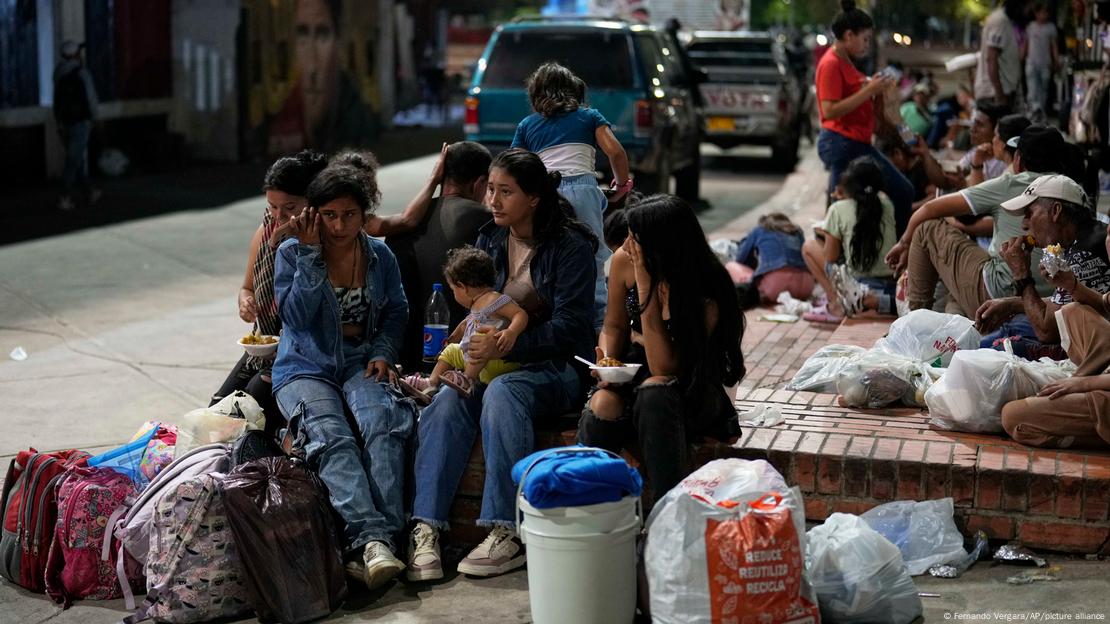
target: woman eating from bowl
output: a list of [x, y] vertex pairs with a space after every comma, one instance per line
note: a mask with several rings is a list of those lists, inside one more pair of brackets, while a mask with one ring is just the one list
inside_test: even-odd
[[598, 359], [615, 357], [623, 363], [643, 364], [629, 383], [615, 384], [600, 380], [592, 391], [579, 423], [579, 442], [617, 452], [630, 440], [638, 440], [650, 491], [658, 498], [688, 474], [687, 441], [705, 436], [726, 440], [740, 433], [735, 410], [723, 387], [737, 384], [745, 372], [740, 346], [744, 325], [731, 279], [708, 245], [696, 216], [686, 202], [671, 195], [654, 195], [626, 211], [629, 236], [614, 255], [610, 270], [607, 314], [595, 353]]
[[[306, 190], [312, 180], [327, 164], [327, 157], [309, 149], [290, 157], [283, 157], [274, 162], [265, 175], [263, 187], [267, 204], [262, 222], [254, 233], [250, 243], [246, 273], [238, 295], [239, 316], [244, 322], [254, 324], [254, 334], [277, 337], [281, 332], [281, 324], [274, 297], [274, 266], [276, 249], [285, 238], [288, 221], [306, 207]], [[234, 392], [241, 390], [253, 397], [263, 410], [266, 420], [266, 431], [272, 436], [283, 422], [272, 392], [271, 368], [274, 356], [258, 357], [244, 353], [220, 388], [212, 397], [210, 407]], [[244, 338], [243, 342], [252, 342]]]
[[[403, 485], [406, 442], [412, 432], [416, 412], [410, 401], [399, 401], [389, 387], [408, 312], [396, 260], [385, 244], [364, 234], [361, 228], [377, 206], [379, 196], [374, 172], [345, 164], [332, 164], [317, 175], [307, 190], [308, 207], [290, 221], [291, 238], [279, 246], [274, 283], [278, 308], [284, 329], [273, 371], [275, 397], [293, 432], [307, 453], [307, 461], [328, 488], [331, 504], [342, 519], [348, 550], [355, 558], [346, 568], [372, 588], [382, 585], [405, 567], [394, 555], [394, 535], [404, 528]], [[348, 408], [359, 431], [353, 431], [344, 413]]]
[[460, 573], [476, 576], [494, 576], [521, 567], [525, 562], [524, 547], [515, 532], [515, 489], [510, 472], [515, 463], [533, 451], [533, 421], [569, 412], [580, 401], [582, 384], [578, 370], [570, 363], [575, 356], [589, 355], [593, 341], [594, 255], [597, 241], [587, 227], [574, 219], [572, 207], [557, 193], [560, 175], [548, 173], [538, 155], [519, 149], [510, 149], [498, 155], [491, 164], [486, 201], [494, 220], [482, 228], [475, 246], [492, 256], [496, 271], [495, 290], [509, 296], [529, 314], [529, 322], [508, 352], [502, 352], [490, 327], [480, 327], [470, 340], [467, 352], [474, 361], [501, 359], [521, 364], [519, 369], [500, 375], [468, 397], [455, 392], [440, 392], [421, 413], [415, 467], [416, 485], [408, 576], [410, 580], [434, 580], [443, 576], [438, 538], [440, 530], [446, 529], [449, 510], [476, 438], [480, 432], [486, 471], [479, 525], [492, 527], [486, 539], [457, 566]]

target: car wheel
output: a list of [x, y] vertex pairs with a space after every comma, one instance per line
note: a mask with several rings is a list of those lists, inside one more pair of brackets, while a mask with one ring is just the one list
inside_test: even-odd
[[686, 167], [675, 172], [675, 194], [679, 197], [691, 203], [697, 203], [700, 193], [700, 183], [701, 165], [700, 150], [695, 150], [695, 152], [692, 163]]

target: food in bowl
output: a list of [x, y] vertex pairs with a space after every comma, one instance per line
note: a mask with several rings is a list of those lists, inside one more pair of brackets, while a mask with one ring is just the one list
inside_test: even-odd
[[268, 345], [277, 343], [278, 339], [273, 336], [251, 333], [246, 335], [239, 341], [241, 345]]
[[621, 361], [615, 358], [609, 357], [604, 357], [599, 359], [596, 365], [598, 367], [620, 367], [624, 365]]
[[621, 364], [617, 366], [592, 366], [592, 370], [596, 372], [599, 379], [606, 382], [615, 384], [626, 383], [632, 380], [642, 365], [640, 364]]
[[237, 342], [246, 352], [250, 356], [266, 358], [273, 355], [277, 351], [279, 339], [278, 336], [255, 334], [251, 333], [241, 338]]

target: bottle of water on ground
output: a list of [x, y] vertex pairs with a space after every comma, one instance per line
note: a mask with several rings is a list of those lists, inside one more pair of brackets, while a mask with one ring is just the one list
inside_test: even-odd
[[441, 351], [445, 347], [449, 331], [449, 323], [450, 313], [447, 301], [443, 291], [443, 285], [435, 282], [432, 294], [427, 303], [425, 310], [425, 319], [423, 341], [423, 361], [428, 362], [434, 362]]

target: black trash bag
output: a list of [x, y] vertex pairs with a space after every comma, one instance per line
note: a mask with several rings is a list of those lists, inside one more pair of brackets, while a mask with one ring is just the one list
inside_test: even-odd
[[224, 479], [223, 492], [228, 522], [235, 538], [250, 601], [261, 621], [298, 624], [325, 617], [341, 606], [347, 590], [339, 541], [332, 519], [329, 503], [322, 484], [300, 461], [284, 457], [267, 457], [238, 466]]
[[232, 466], [237, 466], [267, 457], [281, 457], [285, 456], [283, 449], [273, 437], [261, 430], [247, 430], [235, 441], [232, 447]]

